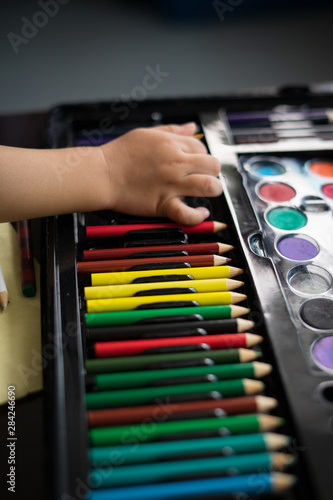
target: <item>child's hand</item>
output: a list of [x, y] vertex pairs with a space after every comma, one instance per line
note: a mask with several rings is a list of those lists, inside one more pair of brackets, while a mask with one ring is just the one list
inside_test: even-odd
[[195, 123], [180, 126], [174, 125], [152, 128], [134, 130], [106, 145], [99, 147], [86, 147], [38, 150], [0, 146], [0, 197], [1, 201], [0, 222], [76, 212], [84, 212], [107, 209], [111, 209], [135, 215], [167, 217], [183, 224], [193, 225], [202, 222], [210, 213], [203, 207], [194, 209], [185, 205], [181, 200], [186, 196], [200, 197], [219, 196], [222, 190], [221, 182], [216, 178], [220, 170], [219, 162], [207, 153], [206, 149], [200, 141], [192, 137], [195, 131]]
[[113, 141], [101, 147], [106, 163], [107, 173], [109, 180], [109, 200], [105, 208], [113, 209], [120, 212], [143, 216], [153, 216], [166, 217], [183, 224], [193, 225], [201, 222], [209, 216], [209, 212], [205, 207], [190, 208], [181, 201], [185, 196], [204, 197], [215, 197], [221, 195], [222, 187], [220, 180], [216, 178], [221, 170], [218, 160], [208, 154], [206, 149], [202, 142], [192, 137], [195, 132], [195, 123], [190, 123], [182, 126], [172, 125], [143, 129], [136, 129]]

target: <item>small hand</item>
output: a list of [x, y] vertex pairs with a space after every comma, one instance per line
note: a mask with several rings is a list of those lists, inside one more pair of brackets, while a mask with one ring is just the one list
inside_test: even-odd
[[183, 224], [193, 225], [201, 222], [209, 216], [209, 211], [204, 207], [191, 208], [182, 201], [185, 196], [200, 197], [215, 197], [220, 195], [222, 191], [222, 186], [220, 181], [217, 177], [220, 171], [220, 166], [218, 160], [208, 154], [205, 145], [193, 136], [196, 128], [194, 122], [180, 126], [173, 125], [136, 129], [101, 147], [104, 155], [110, 186], [110, 196], [107, 208], [114, 209], [121, 212], [144, 216], [153, 216], [166, 217]]

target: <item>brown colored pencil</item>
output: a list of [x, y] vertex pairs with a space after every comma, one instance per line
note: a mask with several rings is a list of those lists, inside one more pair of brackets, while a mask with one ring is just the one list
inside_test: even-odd
[[145, 253], [171, 252], [176, 252], [181, 251], [186, 252], [190, 255], [215, 254], [220, 255], [233, 249], [232, 245], [216, 242], [209, 242], [207, 243], [179, 244], [170, 245], [154, 246], [131, 247], [85, 250], [83, 253], [85, 262], [86, 261], [120, 259], [129, 258], [127, 257], [137, 258], [136, 253], [143, 257], [150, 257]]
[[118, 425], [139, 424], [143, 422], [154, 421], [162, 421], [194, 418], [207, 417], [207, 412], [211, 411], [217, 415], [221, 412], [225, 412], [226, 416], [250, 413], [256, 413], [269, 411], [277, 406], [277, 400], [266, 396], [249, 396], [220, 399], [216, 395], [217, 399], [198, 401], [182, 402], [171, 404], [137, 406], [133, 412], [133, 407], [114, 408], [88, 411], [88, 421], [90, 427], [100, 427]]
[[192, 255], [188, 256], [163, 257], [149, 258], [128, 259], [118, 260], [112, 260], [85, 262], [78, 262], [77, 267], [78, 273], [83, 274], [88, 274], [98, 272], [123, 271], [127, 271], [137, 266], [147, 266], [157, 264], [157, 265], [171, 263], [189, 263], [192, 267], [219, 266], [228, 263], [231, 259], [217, 255]]

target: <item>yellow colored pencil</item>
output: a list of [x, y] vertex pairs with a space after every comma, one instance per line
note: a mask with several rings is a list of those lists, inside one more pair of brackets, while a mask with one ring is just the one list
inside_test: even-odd
[[226, 265], [221, 266], [213, 266], [189, 268], [161, 269], [159, 270], [113, 272], [105, 273], [91, 273], [91, 286], [126, 284], [132, 283], [135, 280], [152, 278], [157, 276], [162, 278], [157, 281], [162, 281], [166, 280], [168, 276], [171, 276], [170, 284], [173, 281], [172, 276], [184, 276], [184, 281], [188, 275], [192, 279], [196, 280], [207, 279], [228, 278], [232, 278], [243, 273], [242, 269], [233, 267]]
[[239, 303], [247, 298], [246, 295], [234, 292], [216, 292], [214, 293], [209, 292], [205, 293], [161, 295], [119, 298], [103, 299], [97, 299], [87, 300], [87, 313], [99, 312], [126, 311], [134, 310], [143, 305], [158, 303], [180, 301], [195, 301], [201, 306], [223, 305]]
[[[242, 281], [226, 278], [218, 278], [220, 279], [202, 280], [193, 280], [169, 282], [145, 283], [131, 284], [115, 285], [95, 286], [85, 287], [84, 290], [86, 300], [95, 299], [130, 297], [139, 293], [143, 294], [149, 292], [153, 295], [157, 295], [164, 290], [173, 289], [193, 289], [198, 293], [230, 291], [238, 288], [243, 285]], [[158, 291], [158, 293], [153, 293], [154, 291]]]

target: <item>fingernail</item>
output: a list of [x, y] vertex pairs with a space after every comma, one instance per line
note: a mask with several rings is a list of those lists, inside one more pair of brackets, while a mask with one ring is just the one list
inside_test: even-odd
[[188, 122], [182, 125], [181, 124], [181, 128], [185, 130], [192, 131], [193, 134], [199, 131], [199, 127], [196, 122]]
[[196, 210], [201, 213], [204, 217], [205, 219], [209, 217], [210, 215], [210, 211], [205, 207], [197, 207]]

